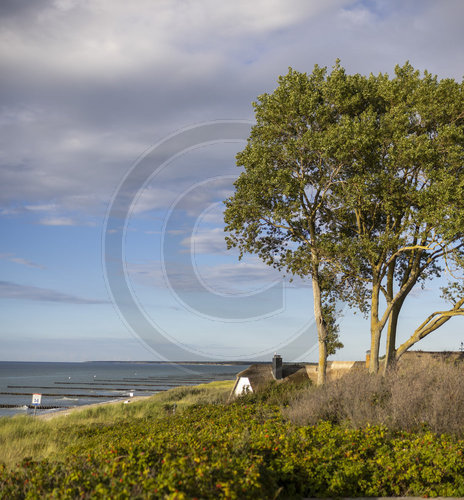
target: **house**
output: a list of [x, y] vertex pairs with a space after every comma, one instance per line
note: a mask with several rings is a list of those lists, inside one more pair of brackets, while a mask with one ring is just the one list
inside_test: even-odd
[[[281, 368], [281, 377], [277, 379], [272, 363], [258, 363], [252, 365], [245, 370], [237, 374], [237, 378], [233, 389], [231, 395], [235, 397], [246, 393], [258, 391], [266, 386], [275, 379], [279, 383], [287, 383], [291, 380], [292, 382], [309, 380], [303, 364], [283, 364]], [[279, 376], [279, 371], [276, 375]]]
[[[271, 363], [261, 363], [253, 364], [245, 370], [237, 374], [237, 378], [233, 389], [231, 393], [231, 397], [236, 397], [246, 393], [259, 391], [273, 381], [280, 383], [298, 383], [309, 381], [316, 384], [318, 373], [318, 363], [282, 363], [281, 356], [275, 355]], [[327, 364], [327, 380], [333, 380], [339, 378], [349, 371], [354, 369], [365, 368], [366, 363], [362, 361], [329, 361]]]
[[[252, 364], [249, 368], [237, 374], [237, 378], [230, 397], [236, 397], [246, 393], [259, 391], [274, 380], [278, 383], [299, 383], [310, 380], [315, 385], [318, 375], [318, 363], [282, 363], [281, 356], [275, 355], [271, 363]], [[399, 366], [408, 366], [414, 362], [421, 362], [428, 364], [435, 362], [464, 362], [464, 352], [455, 352], [406, 351], [399, 361]], [[370, 353], [368, 350], [365, 361], [327, 361], [327, 381], [336, 380], [352, 370], [364, 370], [368, 366]]]

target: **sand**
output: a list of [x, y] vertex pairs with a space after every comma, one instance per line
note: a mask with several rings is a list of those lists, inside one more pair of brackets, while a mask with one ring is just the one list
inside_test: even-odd
[[135, 396], [125, 399], [121, 399], [116, 401], [102, 402], [84, 405], [72, 407], [47, 413], [43, 413], [35, 416], [37, 418], [44, 420], [49, 420], [53, 418], [66, 416], [72, 413], [104, 405], [108, 405], [125, 403], [129, 404], [137, 401], [147, 399], [153, 396]]

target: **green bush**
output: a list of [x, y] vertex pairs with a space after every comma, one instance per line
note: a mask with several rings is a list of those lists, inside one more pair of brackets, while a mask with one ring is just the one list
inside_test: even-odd
[[131, 418], [113, 425], [95, 425], [80, 433], [80, 439], [66, 449], [60, 461], [39, 461], [25, 460], [13, 469], [0, 468], [0, 489], [4, 498], [238, 498], [266, 498], [357, 496], [464, 496], [464, 441], [429, 433], [417, 434], [401, 432], [394, 433], [381, 426], [350, 430], [325, 422], [312, 426], [298, 427], [283, 419], [278, 407], [250, 401], [239, 400], [230, 405], [198, 405], [185, 409], [181, 413]]
[[312, 386], [311, 381], [307, 380], [299, 383], [279, 383], [272, 381], [255, 392], [249, 392], [241, 396], [240, 399], [243, 403], [258, 404], [267, 404], [285, 407], [293, 400], [301, 394], [304, 394]]

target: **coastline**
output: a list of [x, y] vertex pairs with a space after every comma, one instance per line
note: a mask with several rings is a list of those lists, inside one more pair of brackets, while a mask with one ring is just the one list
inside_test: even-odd
[[211, 364], [200, 364], [184, 365], [168, 363], [121, 362], [86, 362], [73, 363], [63, 362], [0, 362], [0, 418], [18, 415], [30, 415], [35, 412], [30, 400], [33, 394], [42, 394], [41, 403], [36, 409], [36, 416], [47, 415], [67, 414], [78, 409], [101, 402], [110, 403], [136, 400], [130, 397], [131, 392], [136, 396], [150, 396], [177, 386], [190, 386], [217, 380], [234, 379], [237, 373], [249, 365]]
[[138, 401], [148, 399], [154, 395], [148, 395], [146, 396], [135, 396], [118, 400], [106, 401], [71, 407], [72, 408], [58, 409], [55, 411], [51, 411], [47, 413], [43, 413], [38, 415], [30, 415], [34, 418], [45, 420], [49, 420], [61, 416], [66, 416], [73, 413], [101, 406], [113, 405], [118, 404], [129, 404]]

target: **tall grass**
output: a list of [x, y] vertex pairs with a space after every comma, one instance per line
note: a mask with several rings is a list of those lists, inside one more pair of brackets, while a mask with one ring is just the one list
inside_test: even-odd
[[46, 458], [60, 460], [60, 456], [67, 447], [78, 443], [83, 432], [94, 427], [100, 427], [121, 422], [122, 426], [125, 420], [141, 419], [169, 413], [175, 408], [177, 412], [195, 404], [225, 403], [235, 382], [231, 381], [220, 381], [193, 387], [179, 387], [153, 396], [149, 398], [126, 404], [122, 403], [104, 404], [84, 409], [77, 409], [66, 415], [59, 412], [49, 419], [24, 415], [11, 417], [0, 418], [0, 461], [10, 466], [20, 462], [23, 458], [30, 457], [34, 460], [40, 460]]
[[298, 393], [284, 413], [293, 422], [301, 425], [314, 424], [323, 420], [353, 428], [359, 428], [369, 425], [385, 424], [391, 430], [417, 431], [428, 430], [438, 433], [449, 433], [460, 437], [464, 436], [464, 386], [463, 382], [464, 366], [460, 363], [449, 363], [437, 361], [417, 361], [413, 362], [409, 361], [400, 365], [385, 378], [368, 374], [363, 371], [355, 371], [320, 388], [315, 387], [308, 391]]

